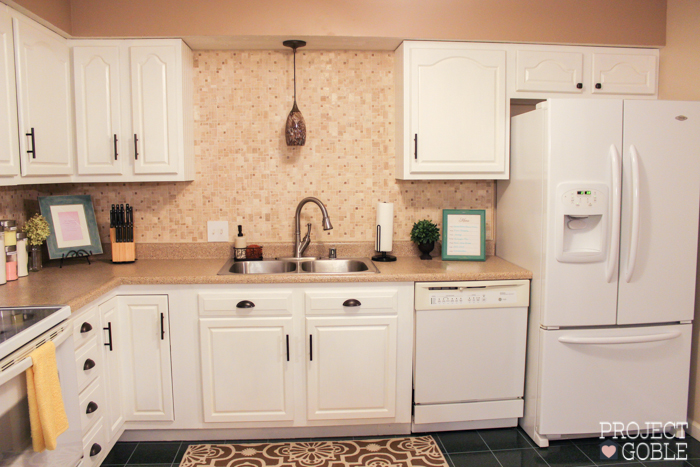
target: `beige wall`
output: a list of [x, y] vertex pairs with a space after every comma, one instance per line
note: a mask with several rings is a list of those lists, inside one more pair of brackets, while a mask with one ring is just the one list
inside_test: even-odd
[[[131, 36], [335, 36], [413, 39], [444, 39], [656, 46], [664, 45], [666, 0], [442, 0], [356, 0], [352, 2], [333, 0], [239, 0], [209, 0], [205, 2], [184, 0], [11, 0], [22, 5], [78, 37]], [[71, 15], [66, 19], [65, 5], [70, 3]]]
[[[700, 100], [700, 25], [700, 0], [668, 0], [667, 46], [661, 50], [660, 59], [659, 93], [661, 99], [688, 100]], [[700, 279], [698, 279], [696, 290], [696, 303], [691, 366], [689, 409], [689, 419], [696, 423], [700, 423]], [[697, 437], [700, 433], [700, 424], [692, 430], [693, 435]], [[697, 262], [700, 264], [700, 253]]]
[[21, 12], [47, 25], [51, 25], [67, 34], [72, 33], [71, 16], [71, 0], [0, 0]]

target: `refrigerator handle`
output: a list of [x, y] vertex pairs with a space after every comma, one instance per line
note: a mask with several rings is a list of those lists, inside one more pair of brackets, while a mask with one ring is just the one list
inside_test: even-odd
[[630, 282], [635, 268], [639, 239], [640, 223], [639, 200], [639, 188], [640, 184], [639, 175], [639, 155], [635, 145], [630, 145], [630, 156], [632, 176], [632, 217], [631, 222], [632, 226], [631, 233], [630, 249], [626, 271], [626, 282]]
[[614, 144], [610, 146], [609, 153], [611, 164], [612, 190], [611, 203], [612, 203], [611, 216], [611, 225], [610, 246], [607, 264], [606, 265], [606, 282], [611, 282], [619, 256], [620, 225], [621, 207], [621, 163], [619, 151]]
[[656, 334], [633, 336], [605, 337], [584, 337], [562, 336], [558, 338], [559, 342], [567, 344], [596, 345], [619, 344], [629, 344], [655, 342], [675, 339], [681, 336], [681, 331], [675, 331]]

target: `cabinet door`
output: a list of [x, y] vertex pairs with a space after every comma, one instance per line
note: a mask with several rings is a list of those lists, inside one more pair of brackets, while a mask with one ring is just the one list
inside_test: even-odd
[[307, 419], [312, 420], [389, 418], [396, 416], [397, 316], [354, 316], [350, 317], [306, 317], [307, 335]]
[[120, 109], [121, 102], [120, 89], [120, 65], [119, 47], [73, 47], [73, 65], [75, 88], [76, 145], [79, 174], [122, 174], [122, 155], [120, 147], [121, 140]]
[[20, 171], [18, 130], [14, 55], [12, 29], [12, 21], [3, 4], [0, 8], [0, 131], [2, 135], [0, 139], [0, 177], [18, 175]]
[[22, 175], [69, 175], [73, 173], [73, 121], [70, 58], [70, 50], [64, 39], [40, 25], [16, 16], [13, 20], [14, 37], [16, 52], [16, 73], [19, 122], [20, 148]]
[[516, 54], [516, 91], [583, 93], [583, 53], [577, 52], [550, 52], [527, 50], [518, 50]]
[[122, 370], [119, 345], [115, 341], [115, 337], [123, 333], [118, 308], [118, 299], [115, 297], [100, 305], [99, 310], [102, 331], [99, 343], [102, 347], [103, 357], [103, 373], [105, 385], [106, 409], [105, 413], [106, 429], [109, 441], [117, 435], [124, 423], [124, 417], [122, 395], [122, 382], [121, 378]]
[[203, 389], [204, 422], [241, 421], [276, 421], [293, 419], [293, 382], [289, 341], [292, 329], [292, 318], [214, 318], [200, 319], [200, 337]]
[[413, 148], [410, 166], [411, 174], [446, 174], [453, 178], [460, 178], [458, 174], [478, 174], [483, 178], [506, 173], [506, 118], [505, 75], [506, 51], [497, 50], [426, 49], [411, 49], [410, 84], [410, 142], [403, 142]]
[[120, 347], [122, 366], [125, 417], [125, 421], [170, 421], [174, 419], [173, 408], [168, 309], [168, 295], [146, 295], [142, 296], [118, 296], [120, 318], [124, 321], [116, 340]]
[[180, 130], [177, 121], [177, 55], [175, 46], [132, 46], [130, 50], [130, 55], [133, 133], [131, 141], [134, 151], [134, 173], [139, 174], [158, 174], [177, 173], [179, 153], [178, 144]]
[[594, 53], [592, 59], [593, 86], [592, 93], [597, 94], [631, 94], [652, 95], [656, 93], [657, 87], [657, 59], [655, 55], [633, 55]]

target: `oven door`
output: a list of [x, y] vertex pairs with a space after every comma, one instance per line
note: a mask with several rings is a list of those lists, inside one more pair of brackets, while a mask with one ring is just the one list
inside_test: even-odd
[[[28, 408], [25, 370], [31, 366], [31, 358], [24, 356], [0, 374], [0, 466], [19, 466], [74, 467], [80, 464], [82, 456], [82, 434], [79, 409], [77, 374], [75, 364], [75, 356], [73, 339], [66, 320], [33, 342], [49, 338], [54, 341], [56, 348], [56, 356], [62, 395], [69, 423], [69, 429], [58, 437], [56, 450], [35, 453], [32, 447]], [[29, 349], [25, 346], [14, 354], [27, 353]], [[9, 357], [2, 361], [7, 362]]]

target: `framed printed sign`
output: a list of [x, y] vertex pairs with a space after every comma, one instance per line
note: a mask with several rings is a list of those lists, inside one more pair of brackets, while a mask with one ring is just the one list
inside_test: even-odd
[[485, 261], [485, 210], [471, 210], [445, 209], [443, 212], [443, 218], [442, 229], [443, 233], [442, 244], [442, 260], [460, 260]]
[[51, 228], [51, 234], [46, 241], [50, 259], [62, 258], [72, 252], [82, 250], [92, 255], [100, 254], [103, 252], [95, 217], [91, 195], [71, 195], [63, 196], [39, 197], [41, 213], [47, 220]]

